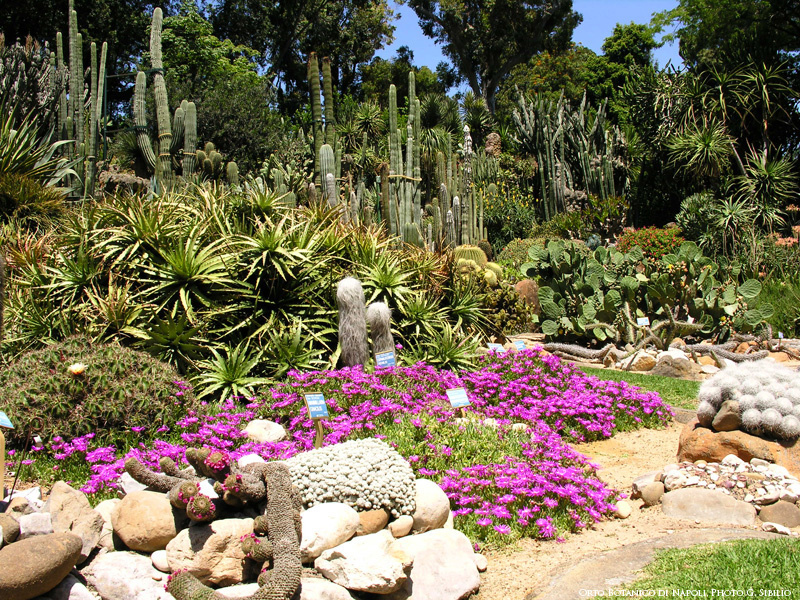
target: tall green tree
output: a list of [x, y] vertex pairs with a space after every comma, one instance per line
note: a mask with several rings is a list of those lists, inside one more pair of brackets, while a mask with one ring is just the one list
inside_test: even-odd
[[678, 6], [671, 10], [658, 13], [653, 20], [654, 25], [661, 28], [671, 27], [675, 30], [665, 36], [665, 40], [680, 40], [680, 53], [686, 64], [692, 66], [700, 63], [711, 64], [738, 62], [749, 56], [756, 60], [768, 62], [777, 57], [779, 61], [789, 58], [800, 49], [800, 0], [679, 0]]
[[437, 93], [442, 94], [446, 92], [446, 83], [439, 80], [438, 75], [426, 66], [421, 67], [414, 65], [414, 53], [406, 46], [402, 46], [397, 49], [395, 58], [389, 60], [377, 57], [367, 64], [360, 67], [359, 72], [360, 76], [359, 95], [360, 99], [373, 102], [383, 107], [388, 106], [389, 87], [395, 84], [398, 98], [405, 98], [408, 94], [408, 76], [411, 71], [415, 72], [416, 88], [416, 94], [421, 97], [430, 93]]
[[496, 90], [513, 68], [526, 62], [540, 52], [562, 50], [569, 46], [573, 30], [582, 20], [581, 15], [573, 10], [573, 0], [409, 0], [408, 4], [417, 14], [423, 33], [441, 45], [444, 53], [453, 63], [461, 77], [468, 83], [474, 94], [483, 98], [491, 111], [495, 110]]
[[341, 93], [350, 92], [356, 82], [358, 66], [369, 62], [377, 51], [393, 40], [393, 13], [386, 0], [343, 0], [339, 3], [325, 0], [298, 0], [290, 2], [278, 2], [262, 0], [221, 0], [211, 11], [211, 20], [218, 36], [255, 49], [260, 53], [262, 66], [266, 68], [266, 76], [288, 94], [305, 93], [307, 56], [312, 51], [331, 58], [334, 82]]

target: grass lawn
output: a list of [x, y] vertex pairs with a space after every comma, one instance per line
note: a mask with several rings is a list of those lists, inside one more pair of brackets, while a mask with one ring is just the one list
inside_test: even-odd
[[585, 374], [596, 376], [603, 380], [624, 381], [632, 385], [642, 388], [643, 390], [656, 392], [660, 395], [664, 402], [674, 407], [693, 409], [697, 407], [697, 395], [700, 383], [698, 382], [682, 380], [661, 376], [598, 368], [584, 367], [579, 367]]
[[705, 590], [710, 598], [713, 590], [741, 590], [747, 598], [749, 589], [753, 591], [752, 597], [796, 597], [800, 592], [800, 582], [797, 571], [800, 560], [800, 541], [796, 538], [769, 540], [745, 540], [696, 546], [688, 549], [669, 549], [657, 553], [655, 560], [643, 569], [645, 576], [626, 588], [632, 590]]

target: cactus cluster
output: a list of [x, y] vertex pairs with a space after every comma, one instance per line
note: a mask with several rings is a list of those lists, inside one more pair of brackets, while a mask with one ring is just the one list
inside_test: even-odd
[[[300, 586], [302, 569], [300, 556], [301, 524], [300, 512], [301, 504], [286, 464], [281, 462], [250, 464], [246, 475], [262, 492], [255, 501], [266, 501], [265, 513], [254, 521], [254, 535], [245, 537], [242, 541], [242, 550], [250, 560], [264, 564], [258, 579], [259, 589], [248, 598], [252, 600], [288, 600], [295, 596]], [[204, 585], [187, 570], [171, 574], [166, 587], [167, 591], [178, 600], [218, 600], [224, 598], [221, 594]], [[219, 462], [207, 455], [201, 467], [219, 473], [224, 461]], [[198, 503], [200, 513], [211, 510], [212, 503], [206, 497], [197, 495], [192, 498], [202, 498]]]
[[[729, 331], [734, 325], [737, 331], [751, 331], [771, 315], [771, 307], [763, 303], [757, 310], [747, 307], [761, 292], [761, 284], [754, 279], [738, 283], [730, 279], [717, 280], [718, 266], [691, 242], [683, 243], [676, 254], [667, 254], [657, 261], [645, 260], [641, 248], [635, 247], [628, 252], [602, 247], [590, 253], [584, 244], [554, 240], [543, 246], [532, 246], [528, 252], [530, 260], [519, 268], [526, 277], [539, 277], [539, 299], [543, 313], [542, 330], [547, 336], [586, 337], [640, 345], [651, 343], [660, 349], [666, 349], [675, 337], [689, 334], [708, 337]], [[647, 315], [650, 325], [639, 325], [638, 319]]]
[[[38, 417], [43, 417], [44, 429], [40, 434], [47, 438], [57, 435], [67, 439], [90, 433], [95, 433], [95, 442], [104, 442], [117, 431], [129, 431], [131, 427], [142, 427], [154, 432], [155, 424], [173, 424], [189, 410], [199, 406], [191, 390], [184, 390], [179, 404], [174, 395], [179, 391], [174, 382], [180, 378], [175, 369], [143, 352], [112, 344], [94, 344], [84, 337], [77, 336], [41, 349], [23, 353], [0, 371], [0, 385], [5, 411], [14, 417], [17, 428], [7, 432], [13, 442], [21, 442]], [[80, 363], [86, 366], [79, 374], [71, 372], [69, 366]]]
[[296, 455], [288, 460], [293, 483], [298, 487], [305, 508], [324, 502], [342, 502], [359, 511], [384, 508], [395, 517], [405, 514], [413, 514], [415, 507], [415, 477], [410, 465], [399, 453], [383, 441], [373, 438], [369, 438], [336, 444]]
[[[69, 81], [69, 95], [66, 88], [61, 91], [57, 129], [60, 139], [65, 140], [74, 140], [74, 145], [67, 146], [70, 158], [76, 158], [82, 166], [80, 172], [83, 177], [83, 196], [88, 197], [94, 195], [98, 142], [101, 134], [100, 125], [103, 114], [103, 101], [105, 81], [105, 72], [108, 48], [106, 41], [102, 45], [99, 62], [96, 43], [92, 42], [90, 46], [90, 69], [85, 72], [83, 61], [83, 40], [77, 24], [77, 13], [74, 9], [74, 0], [70, 0], [68, 9], [69, 23], [68, 35], [69, 53], [68, 61]], [[62, 34], [58, 31], [56, 39], [56, 54], [51, 56], [51, 66], [60, 71], [66, 68]], [[87, 90], [85, 80], [87, 73], [89, 78]], [[90, 114], [86, 115], [86, 104]]]
[[488, 286], [493, 288], [499, 285], [503, 278], [503, 269], [499, 264], [488, 261], [486, 253], [478, 246], [470, 245], [462, 245], [455, 248], [454, 253], [456, 271], [462, 275], [474, 275], [482, 278]]
[[800, 374], [770, 360], [760, 360], [727, 367], [708, 379], [701, 385], [698, 395], [699, 402], [697, 411], [698, 419], [702, 424], [710, 425], [725, 403], [741, 417], [741, 430], [754, 435], [771, 437], [781, 440], [793, 440], [800, 437]]

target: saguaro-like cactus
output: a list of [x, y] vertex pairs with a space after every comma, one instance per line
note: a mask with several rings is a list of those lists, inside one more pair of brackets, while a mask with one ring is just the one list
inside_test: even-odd
[[365, 295], [361, 284], [357, 279], [349, 277], [339, 282], [336, 296], [339, 309], [339, 342], [341, 349], [341, 358], [344, 364], [349, 367], [366, 364], [368, 357], [368, 348], [366, 324]]

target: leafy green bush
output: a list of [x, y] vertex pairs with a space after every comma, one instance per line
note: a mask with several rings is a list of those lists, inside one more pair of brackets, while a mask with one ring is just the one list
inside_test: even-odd
[[[533, 197], [511, 189], [503, 183], [498, 187], [494, 186], [490, 187], [487, 191], [479, 190], [484, 196], [484, 223], [487, 231], [487, 235], [494, 249], [498, 251], [516, 238], [527, 236], [532, 227], [536, 222], [537, 205]], [[497, 190], [491, 194], [488, 190]]]
[[40, 430], [42, 437], [50, 438], [57, 435], [67, 439], [94, 432], [96, 442], [135, 443], [140, 439], [157, 437], [157, 428], [170, 427], [190, 409], [197, 408], [197, 403], [187, 386], [180, 383], [176, 370], [144, 353], [110, 344], [93, 344], [84, 337], [76, 336], [50, 347], [25, 353], [0, 372], [0, 391], [3, 401], [0, 405], [17, 427], [8, 433], [11, 444], [22, 441], [30, 430]]
[[532, 323], [532, 315], [529, 307], [520, 297], [512, 285], [506, 282], [501, 282], [498, 286], [488, 289], [484, 297], [482, 305], [490, 325], [490, 329], [493, 333], [504, 336], [529, 331]]
[[546, 238], [528, 238], [520, 239], [519, 238], [511, 241], [502, 249], [497, 258], [498, 263], [516, 270], [524, 263], [529, 262], [528, 251], [534, 245], [544, 246], [547, 240]]
[[616, 248], [623, 252], [627, 252], [637, 245], [647, 258], [660, 259], [666, 254], [676, 252], [685, 239], [680, 235], [680, 231], [676, 228], [664, 229], [651, 226], [624, 232], [618, 239]]

